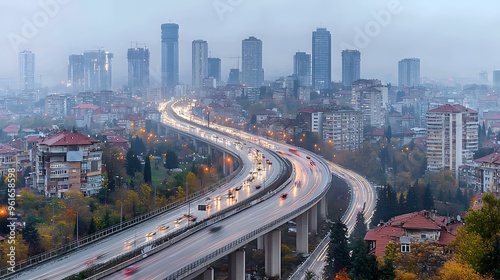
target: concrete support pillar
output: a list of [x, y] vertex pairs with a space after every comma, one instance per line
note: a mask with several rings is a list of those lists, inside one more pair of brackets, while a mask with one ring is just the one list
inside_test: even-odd
[[214, 280], [214, 269], [211, 267], [209, 267], [206, 271], [194, 278], [193, 280]]
[[257, 238], [257, 249], [259, 250], [263, 250], [264, 248], [264, 236], [261, 236]]
[[191, 140], [193, 141], [193, 145], [195, 149], [196, 153], [198, 153], [198, 141], [194, 138]]
[[212, 147], [209, 145], [207, 145], [207, 155], [212, 158], [213, 158], [212, 151]]
[[268, 233], [264, 236], [265, 256], [265, 274], [269, 277], [278, 276], [278, 278], [281, 278], [281, 233], [279, 230], [275, 230]]
[[309, 231], [314, 234], [317, 234], [318, 220], [317, 221], [318, 213], [318, 208], [316, 203], [314, 206], [313, 205], [309, 211], [308, 210], [309, 218], [308, 216], [309, 222]]
[[296, 218], [296, 249], [297, 253], [308, 253], [308, 212], [305, 212]]
[[241, 280], [245, 280], [245, 251], [241, 250], [237, 250], [229, 255], [229, 274], [228, 279]]
[[325, 220], [327, 215], [327, 205], [326, 194], [319, 202], [319, 216], [321, 220]]
[[223, 152], [223, 160], [222, 164], [223, 168], [223, 174], [226, 175], [228, 174], [227, 169], [227, 156], [228, 156], [226, 152]]

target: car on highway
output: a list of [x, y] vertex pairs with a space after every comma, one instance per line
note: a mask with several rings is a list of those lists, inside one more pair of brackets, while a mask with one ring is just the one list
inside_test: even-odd
[[212, 233], [219, 231], [222, 227], [222, 225], [217, 225], [219, 226], [214, 226], [209, 229], [209, 232]]
[[220, 196], [216, 196], [214, 200], [216, 201], [216, 202], [221, 200], [221, 197]]
[[243, 186], [242, 185], [235, 188], [236, 191], [242, 190], [241, 189]]
[[307, 159], [311, 159], [311, 158], [308, 154], [306, 157]]
[[288, 194], [286, 193], [283, 193], [279, 196], [281, 197], [279, 198], [286, 199]]
[[136, 243], [136, 239], [134, 238], [127, 240], [124, 242], [125, 247], [126, 245], [127, 247], [132, 245]]
[[156, 235], [156, 231], [153, 231], [148, 233], [147, 232], [146, 237], [152, 237]]
[[210, 196], [209, 198], [208, 196], [205, 200], [206, 203], [210, 202], [211, 200]]
[[261, 185], [256, 185], [255, 187], [256, 189], [260, 189], [261, 187]]
[[126, 275], [130, 275], [137, 271], [139, 267], [137, 266], [129, 266], [131, 267], [127, 267], [124, 271], [125, 276]]
[[158, 228], [156, 229], [161, 230], [165, 230], [169, 229], [170, 226], [166, 224], [165, 224], [158, 226]]
[[176, 219], [175, 222], [177, 224], [183, 223], [181, 222], [186, 218], [184, 217], [180, 217]]

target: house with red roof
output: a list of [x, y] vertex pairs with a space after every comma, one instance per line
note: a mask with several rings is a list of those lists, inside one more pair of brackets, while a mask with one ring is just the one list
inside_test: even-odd
[[423, 211], [405, 214], [393, 217], [387, 223], [382, 223], [375, 228], [368, 231], [364, 239], [369, 249], [369, 253], [378, 257], [384, 256], [385, 248], [390, 242], [399, 244], [400, 250], [403, 253], [411, 251], [412, 244], [424, 242], [432, 242], [444, 246], [450, 244], [455, 238], [457, 230], [463, 223], [453, 220], [447, 217], [437, 216], [435, 211], [427, 211]]
[[39, 139], [34, 148], [35, 156], [34, 188], [47, 197], [51, 197], [56, 196], [60, 198], [69, 190], [77, 190], [83, 192], [84, 196], [89, 196], [97, 194], [101, 187], [103, 181], [102, 174], [102, 151], [98, 145], [99, 141], [91, 137], [84, 135], [77, 131], [60, 131], [43, 138]]
[[19, 132], [20, 128], [20, 126], [13, 124], [12, 124], [8, 126], [4, 128], [3, 127], [3, 132], [7, 134], [8, 136], [13, 137], [17, 136]]
[[500, 188], [499, 189], [500, 181], [500, 152], [495, 152], [486, 156], [473, 160], [476, 165], [475, 170], [475, 175], [476, 179], [475, 186], [478, 191], [482, 193], [487, 192], [498, 193]]
[[9, 145], [4, 144], [0, 144], [0, 171], [2, 176], [6, 176], [8, 172], [8, 170], [13, 168], [17, 170], [17, 156], [19, 152], [19, 150]]

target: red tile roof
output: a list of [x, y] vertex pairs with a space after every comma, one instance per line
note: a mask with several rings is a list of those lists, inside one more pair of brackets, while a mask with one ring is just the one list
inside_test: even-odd
[[368, 231], [364, 239], [366, 241], [376, 241], [375, 248], [371, 251], [377, 256], [383, 256], [385, 248], [390, 242], [394, 242], [399, 243], [400, 236], [405, 236], [406, 230], [435, 231], [440, 231], [440, 236], [438, 242], [439, 244], [446, 245], [450, 243], [455, 237], [456, 232], [461, 223], [451, 224], [447, 224], [448, 220], [446, 217], [436, 216], [432, 219], [432, 214], [427, 211], [422, 211], [418, 212], [410, 213], [393, 217], [389, 222]]
[[7, 133], [17, 133], [20, 129], [20, 127], [14, 124], [12, 124], [8, 126], [3, 129], [4, 132]]
[[83, 145], [91, 145], [99, 142], [99, 141], [91, 137], [86, 136], [76, 131], [64, 131], [56, 135], [46, 138], [40, 143], [41, 145], [56, 146], [62, 146]]
[[500, 153], [496, 152], [491, 154], [490, 154], [483, 157], [479, 158], [475, 160], [474, 161], [474, 162], [479, 163], [487, 163], [496, 164], [500, 164]]
[[127, 143], [129, 142], [125, 139], [119, 136], [115, 136], [108, 140], [111, 143]]
[[428, 112], [437, 113], [460, 113], [465, 112], [476, 113], [478, 112], [471, 109], [469, 109], [461, 105], [457, 104], [452, 105], [450, 104], [446, 104], [441, 106], [428, 111]]
[[0, 144], [0, 154], [1, 154], [17, 153], [18, 151], [19, 150], [15, 148], [5, 144]]

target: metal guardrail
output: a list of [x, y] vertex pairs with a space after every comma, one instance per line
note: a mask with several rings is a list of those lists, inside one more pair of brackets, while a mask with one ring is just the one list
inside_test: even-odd
[[[220, 211], [216, 214], [210, 217], [185, 228], [179, 229], [166, 235], [142, 245], [134, 250], [118, 256], [105, 262], [97, 264], [90, 268], [72, 276], [75, 276], [81, 273], [88, 279], [100, 279], [125, 267], [133, 263], [141, 260], [144, 253], [150, 255], [169, 247], [179, 241], [187, 237], [193, 232], [200, 230], [237, 213], [267, 199], [273, 195], [277, 190], [281, 190], [287, 184], [291, 182], [292, 174], [291, 165], [289, 161], [279, 158], [283, 162], [281, 176], [270, 183], [269, 188], [274, 190], [272, 192], [264, 193], [254, 196], [255, 199], [237, 204]], [[151, 251], [145, 252], [143, 250], [151, 247]], [[72, 279], [70, 276], [68, 279]]]
[[231, 152], [232, 155], [240, 161], [240, 163], [236, 170], [218, 182], [210, 185], [202, 190], [201, 190], [189, 195], [186, 199], [181, 199], [151, 211], [129, 219], [120, 224], [117, 224], [90, 235], [81, 238], [77, 241], [73, 241], [56, 248], [16, 263], [14, 268], [15, 272], [10, 274], [7, 267], [5, 267], [0, 269], [0, 276], [14, 275], [23, 270], [30, 267], [71, 252], [77, 249], [85, 246], [121, 231], [132, 227], [138, 224], [176, 208], [182, 206], [187, 202], [198, 197], [203, 196], [221, 186], [226, 184], [241, 173], [243, 166], [241, 163], [241, 159], [238, 155]]

